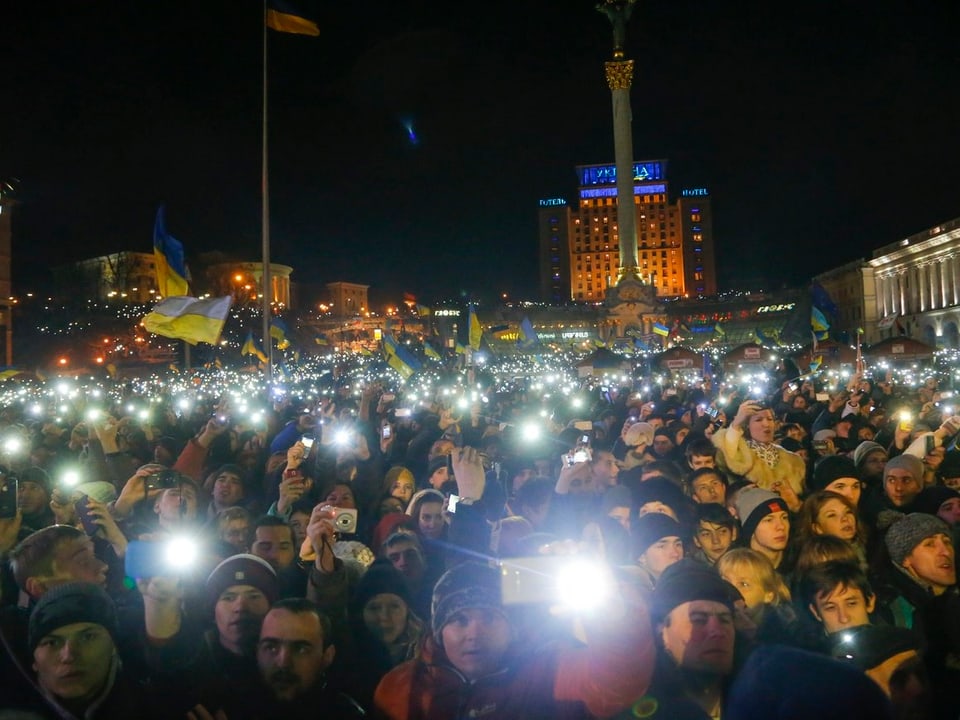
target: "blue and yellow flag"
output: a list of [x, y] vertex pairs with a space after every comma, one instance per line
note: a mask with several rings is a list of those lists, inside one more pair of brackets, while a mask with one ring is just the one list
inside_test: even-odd
[[816, 333], [825, 333], [829, 331], [830, 325], [823, 313], [815, 306], [811, 306], [811, 328]]
[[285, 322], [279, 318], [271, 318], [269, 325], [269, 330], [270, 336], [276, 340], [278, 349], [283, 350], [290, 346], [289, 334], [289, 329]]
[[519, 327], [519, 344], [524, 347], [529, 347], [535, 345], [539, 342], [538, 336], [529, 318], [525, 316], [522, 320]]
[[482, 336], [482, 328], [478, 319], [473, 305], [469, 305], [468, 312], [468, 341], [469, 347], [473, 350], [479, 350]]
[[431, 315], [431, 309], [427, 306], [420, 304], [416, 304], [416, 311], [420, 317], [427, 317]]
[[809, 373], [813, 373], [817, 371], [820, 367], [822, 363], [823, 359], [822, 355], [812, 359], [809, 366]]
[[670, 329], [666, 326], [660, 323], [654, 323], [652, 329], [653, 333], [666, 337], [670, 336]]
[[158, 208], [155, 222], [153, 242], [158, 290], [162, 297], [184, 296], [188, 295], [188, 283], [184, 252], [182, 244], [167, 233], [165, 225], [165, 211], [163, 206]]
[[359, 350], [360, 355], [365, 357], [369, 357], [373, 355], [373, 353], [368, 349], [364, 346], [361, 346]]
[[429, 342], [423, 341], [424, 355], [429, 358], [440, 361], [442, 359], [441, 355], [437, 352]]
[[151, 312], [143, 318], [142, 323], [146, 331], [166, 337], [183, 340], [192, 344], [203, 341], [214, 345], [218, 341], [231, 305], [231, 296], [200, 300], [189, 297], [174, 297], [166, 298], [156, 304]]
[[465, 354], [466, 350], [466, 349], [458, 340], [455, 344], [455, 353], [459, 355]]
[[422, 368], [420, 361], [416, 358], [403, 347], [398, 344], [392, 335], [385, 334], [383, 338], [383, 345], [387, 360], [388, 365], [398, 372], [405, 380]]
[[266, 0], [266, 15], [265, 20], [267, 27], [279, 32], [317, 36], [321, 33], [315, 20], [308, 18], [302, 10], [286, 0]]
[[713, 329], [716, 335], [721, 338], [725, 337], [726, 333], [721, 324], [720, 323], [716, 323]]
[[267, 363], [268, 359], [265, 353], [257, 344], [251, 330], [248, 334], [245, 341], [242, 346], [240, 352], [242, 356], [255, 356], [262, 362]]

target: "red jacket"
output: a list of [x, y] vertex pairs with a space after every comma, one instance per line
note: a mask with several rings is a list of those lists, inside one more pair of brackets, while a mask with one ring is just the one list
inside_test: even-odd
[[653, 671], [655, 651], [647, 612], [640, 611], [604, 632], [592, 631], [589, 646], [555, 643], [509, 656], [501, 671], [472, 682], [460, 674], [448, 661], [442, 649], [428, 636], [419, 657], [394, 668], [381, 681], [375, 693], [375, 717], [393, 720], [456, 720], [462, 718], [500, 720], [608, 717], [626, 708], [646, 691]]

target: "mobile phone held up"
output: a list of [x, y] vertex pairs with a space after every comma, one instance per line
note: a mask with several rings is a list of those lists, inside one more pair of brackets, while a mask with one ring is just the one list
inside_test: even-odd
[[19, 485], [17, 477], [8, 477], [0, 481], [0, 511], [0, 518], [4, 519], [8, 519], [16, 517], [18, 506], [18, 489]]
[[91, 537], [95, 535], [101, 526], [96, 521], [95, 517], [90, 511], [88, 496], [84, 495], [74, 503], [74, 507], [79, 520], [86, 534]]

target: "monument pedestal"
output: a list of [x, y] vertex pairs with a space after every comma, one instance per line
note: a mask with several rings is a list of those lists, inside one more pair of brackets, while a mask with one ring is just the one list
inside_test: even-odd
[[[657, 299], [654, 287], [643, 283], [637, 279], [626, 276], [617, 285], [607, 290], [604, 303], [604, 323], [611, 336], [605, 339], [629, 339], [632, 343], [634, 339], [641, 338], [648, 341], [653, 334], [654, 323], [662, 322], [665, 317], [665, 309], [662, 303]], [[657, 335], [662, 341], [662, 336]]]

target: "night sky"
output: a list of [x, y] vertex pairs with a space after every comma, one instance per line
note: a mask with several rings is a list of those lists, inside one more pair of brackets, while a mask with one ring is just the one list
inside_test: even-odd
[[[611, 48], [610, 24], [588, 1], [322, 3], [320, 38], [270, 34], [272, 234], [274, 261], [295, 266], [294, 281], [317, 283], [344, 280], [370, 284], [374, 290], [415, 290], [426, 301], [458, 295], [536, 297], [537, 200], [550, 197], [574, 198], [576, 163], [613, 162], [610, 98], [602, 70]], [[632, 96], [635, 158], [667, 158], [671, 188], [708, 187], [712, 193], [720, 288], [769, 289], [789, 285], [960, 214], [960, 98], [956, 2], [846, 3], [639, 1], [630, 22], [628, 55], [638, 61]], [[4, 59], [0, 179], [20, 179], [14, 227], [14, 286], [18, 292], [42, 288], [49, 265], [123, 249], [150, 251], [155, 208], [165, 202], [169, 231], [184, 243], [188, 257], [214, 248], [260, 259], [261, 5], [253, 0], [55, 1], [9, 7], [0, 28]]]

